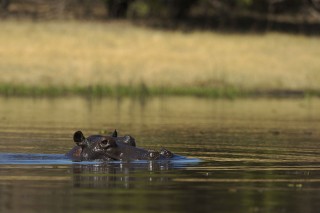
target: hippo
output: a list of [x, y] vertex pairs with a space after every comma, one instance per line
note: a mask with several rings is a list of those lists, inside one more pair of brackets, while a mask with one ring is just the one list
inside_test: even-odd
[[118, 160], [122, 161], [143, 160], [163, 160], [173, 158], [174, 154], [168, 150], [163, 148], [159, 151], [149, 150], [138, 147], [136, 147], [135, 139], [128, 135], [122, 137], [118, 137], [116, 129], [112, 135], [92, 135], [86, 138], [81, 131], [76, 131], [74, 134], [73, 139], [76, 144], [76, 146], [65, 155], [70, 158], [74, 161], [83, 161], [100, 160], [105, 161]]
[[79, 161], [96, 159], [105, 160], [111, 160], [105, 156], [101, 153], [100, 153], [96, 147], [95, 151], [94, 148], [95, 146], [103, 141], [113, 138], [116, 142], [116, 143], [123, 144], [121, 143], [131, 146], [136, 146], [135, 140], [132, 136], [128, 135], [126, 135], [122, 137], [118, 137], [118, 133], [115, 129], [111, 136], [96, 135], [92, 135], [86, 138], [84, 136], [82, 132], [80, 131], [76, 131], [73, 136], [73, 139], [76, 144], [76, 146], [69, 151], [66, 155], [67, 157], [72, 159], [74, 161]]

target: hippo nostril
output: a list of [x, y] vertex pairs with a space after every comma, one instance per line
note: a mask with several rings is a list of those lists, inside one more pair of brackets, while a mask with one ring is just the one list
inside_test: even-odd
[[161, 148], [160, 153], [162, 155], [166, 157], [166, 158], [170, 158], [173, 157], [173, 153], [168, 150], [164, 148]]
[[160, 153], [156, 151], [150, 150], [149, 153], [149, 159], [151, 160], [155, 160], [159, 158], [160, 157]]

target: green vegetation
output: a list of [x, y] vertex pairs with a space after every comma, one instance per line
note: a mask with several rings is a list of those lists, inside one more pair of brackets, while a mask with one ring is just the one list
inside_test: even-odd
[[111, 87], [99, 85], [82, 87], [80, 86], [71, 87], [59, 86], [61, 87], [53, 86], [42, 87], [34, 86], [17, 86], [5, 84], [0, 86], [0, 94], [7, 96], [46, 96], [53, 97], [57, 96], [74, 95], [86, 96], [101, 97], [107, 96], [116, 97], [121, 97], [125, 96], [134, 97], [161, 96], [171, 95], [178, 96], [195, 96], [200, 97], [223, 98], [231, 98], [249, 96], [255, 95], [252, 92], [239, 91], [235, 88], [206, 88], [200, 87], [174, 88], [170, 87], [168, 88], [154, 87], [148, 88], [143, 84], [134, 87], [130, 86], [119, 86]]
[[310, 37], [299, 35], [291, 35], [275, 33], [262, 34], [224, 34], [206, 31], [197, 31], [186, 33], [178, 31], [162, 31], [134, 26], [125, 22], [98, 23], [94, 22], [59, 21], [45, 22], [13, 21], [2, 21], [0, 25], [2, 32], [0, 36], [0, 93], [4, 95], [45, 96], [72, 95], [119, 96], [174, 95], [188, 95], [208, 97], [230, 97], [268, 95], [287, 94], [318, 95], [320, 90], [320, 59], [320, 43], [318, 37]]
[[248, 97], [307, 97], [320, 97], [320, 91], [314, 90], [297, 91], [285, 90], [242, 90], [232, 87], [227, 88], [191, 87], [152, 87], [148, 88], [143, 83], [139, 86], [118, 86], [112, 87], [100, 85], [90, 86], [77, 86], [73, 87], [59, 86], [25, 86], [21, 85], [19, 86], [4, 84], [0, 86], [0, 95], [9, 96], [20, 96], [43, 97], [51, 97], [75, 95], [89, 97], [141, 97], [164, 96], [190, 96], [210, 98], [226, 98], [230, 99]]

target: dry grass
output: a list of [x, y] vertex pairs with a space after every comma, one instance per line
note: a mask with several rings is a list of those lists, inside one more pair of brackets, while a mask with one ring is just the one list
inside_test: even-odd
[[132, 86], [139, 85], [143, 82], [148, 87], [158, 86], [163, 87], [198, 87], [221, 88], [230, 86], [242, 89], [296, 89], [300, 90], [309, 89], [320, 90], [320, 39], [316, 37], [311, 37], [273, 33], [262, 35], [223, 34], [211, 32], [194, 32], [188, 33], [156, 30], [136, 27], [126, 23], [100, 23], [63, 21], [45, 22], [15, 21], [1, 21], [0, 26], [1, 30], [0, 37], [0, 84], [43, 86], [63, 86], [70, 87], [75, 86], [102, 85], [117, 86], [115, 85]]

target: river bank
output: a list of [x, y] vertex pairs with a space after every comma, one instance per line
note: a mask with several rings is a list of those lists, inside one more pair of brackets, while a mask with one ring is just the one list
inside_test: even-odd
[[317, 58], [320, 54], [320, 46], [319, 37], [315, 37], [278, 33], [256, 34], [226, 34], [210, 31], [195, 31], [186, 33], [181, 31], [164, 31], [136, 26], [126, 22], [43, 21], [39, 22], [6, 20], [0, 22], [1, 31], [0, 38], [0, 69], [1, 73], [0, 84], [0, 94], [5, 95], [42, 96], [75, 94], [80, 95], [115, 96], [168, 95], [185, 95], [211, 97], [271, 96], [294, 95], [301, 96], [319, 94], [320, 88], [320, 62]]

